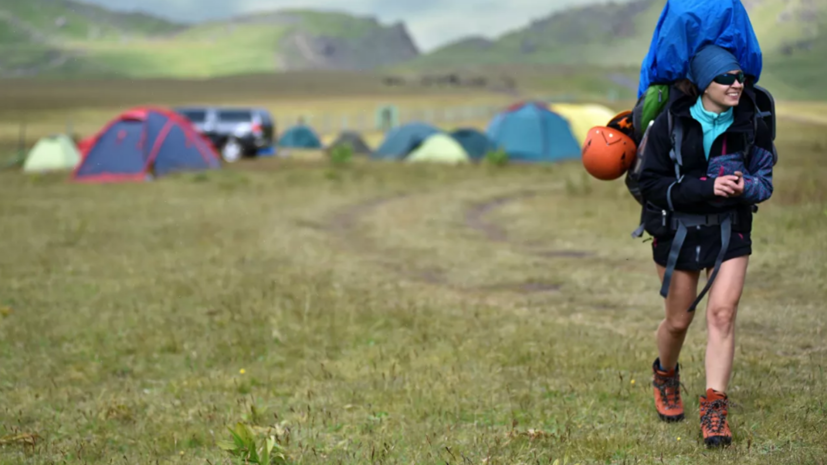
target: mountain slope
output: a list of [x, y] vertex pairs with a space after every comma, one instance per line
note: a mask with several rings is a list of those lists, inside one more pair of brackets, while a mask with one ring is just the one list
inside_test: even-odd
[[123, 13], [110, 11], [101, 7], [72, 0], [0, 0], [0, 14], [19, 29], [28, 29], [30, 33], [37, 35], [39, 40], [76, 39], [107, 40], [126, 34], [137, 36], [146, 36], [173, 32], [182, 29], [181, 25], [140, 13]]
[[[535, 64], [616, 66], [638, 66], [647, 52], [658, 18], [667, 0], [635, 0], [630, 2], [588, 6], [568, 10], [534, 21], [528, 26], [493, 40], [470, 38], [455, 42], [406, 64], [410, 68], [421, 70], [500, 64]], [[795, 70], [796, 76], [791, 77], [792, 86], [775, 79], [781, 86], [794, 93], [796, 85], [814, 86], [816, 79], [827, 67], [823, 62], [827, 32], [827, 0], [743, 0], [765, 55], [765, 62], [770, 82], [779, 71]]]
[[227, 21], [198, 25], [176, 37], [176, 41], [189, 41], [204, 43], [205, 39], [221, 47], [227, 46], [235, 50], [252, 50], [273, 57], [267, 61], [266, 70], [348, 69], [356, 70], [397, 63], [415, 58], [420, 54], [403, 24], [383, 26], [373, 17], [359, 17], [346, 14], [305, 10], [280, 10], [271, 12], [233, 18]]
[[545, 64], [583, 64], [607, 66], [629, 64], [640, 61], [640, 50], [647, 48], [664, 0], [638, 0], [629, 3], [596, 5], [567, 10], [534, 21], [524, 28], [513, 31], [487, 43], [478, 39], [473, 41], [463, 40], [446, 46], [416, 60], [413, 65], [425, 68], [440, 67], [451, 64], [502, 64], [506, 63]]
[[357, 17], [345, 14], [297, 10], [287, 10], [237, 17], [226, 21], [205, 23], [187, 27], [147, 15], [135, 13], [118, 13], [72, 0], [0, 0], [0, 74], [79, 75], [88, 74], [133, 77], [209, 77], [239, 74], [314, 69], [365, 69], [396, 63], [417, 57], [419, 53], [403, 24], [384, 26], [371, 17]]
[[52, 72], [69, 73], [88, 71], [97, 74], [109, 74], [86, 57], [83, 49], [77, 49], [66, 45], [79, 40], [91, 43], [113, 43], [126, 37], [145, 38], [161, 34], [170, 34], [183, 29], [180, 25], [139, 13], [117, 13], [95, 6], [69, 0], [0, 0], [0, 74], [22, 75], [39, 74]]

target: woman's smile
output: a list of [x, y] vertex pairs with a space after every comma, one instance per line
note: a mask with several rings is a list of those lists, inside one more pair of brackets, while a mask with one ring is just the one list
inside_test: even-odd
[[737, 105], [739, 103], [742, 92], [742, 88], [730, 88], [726, 93], [726, 103], [733, 106]]

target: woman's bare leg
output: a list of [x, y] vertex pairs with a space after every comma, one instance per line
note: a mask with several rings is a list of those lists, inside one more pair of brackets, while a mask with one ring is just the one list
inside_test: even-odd
[[[670, 287], [665, 303], [665, 317], [658, 327], [657, 336], [657, 341], [660, 363], [663, 368], [668, 371], [676, 366], [687, 332], [695, 313], [687, 311], [697, 295], [697, 288], [700, 272], [694, 272], [675, 270], [672, 276]], [[656, 265], [662, 283], [665, 271], [664, 267]]]
[[722, 263], [715, 281], [710, 288], [706, 314], [707, 322], [708, 338], [705, 363], [706, 367], [707, 389], [713, 389], [720, 392], [726, 392], [731, 374], [734, 355], [735, 341], [735, 319], [745, 280], [749, 256], [742, 256]]

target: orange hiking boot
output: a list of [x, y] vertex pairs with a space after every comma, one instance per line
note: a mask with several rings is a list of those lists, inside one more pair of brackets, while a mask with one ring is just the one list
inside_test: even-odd
[[726, 394], [716, 391], [712, 389], [708, 389], [705, 396], [700, 396], [700, 421], [704, 442], [707, 446], [714, 447], [732, 444], [732, 435], [728, 425], [727, 417], [728, 411], [728, 399]]
[[680, 393], [680, 386], [679, 365], [667, 372], [660, 370], [659, 358], [653, 363], [653, 386], [655, 405], [660, 419], [667, 422], [675, 422], [684, 420], [684, 409]]

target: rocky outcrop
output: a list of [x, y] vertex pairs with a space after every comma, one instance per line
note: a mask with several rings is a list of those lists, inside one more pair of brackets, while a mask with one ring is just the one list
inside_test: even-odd
[[303, 31], [299, 25], [280, 45], [281, 63], [285, 70], [311, 70], [315, 69], [364, 70], [403, 62], [417, 57], [419, 53], [404, 24], [398, 23], [388, 27], [369, 28], [364, 34], [357, 37], [337, 37]]

